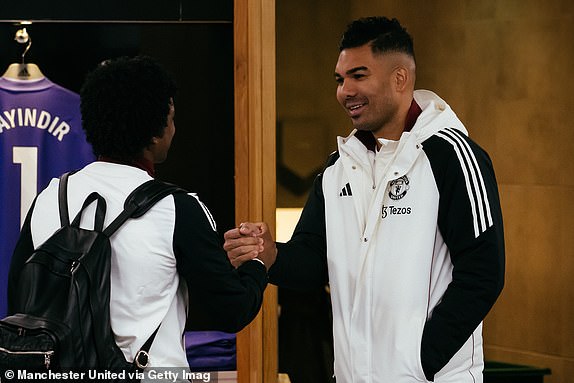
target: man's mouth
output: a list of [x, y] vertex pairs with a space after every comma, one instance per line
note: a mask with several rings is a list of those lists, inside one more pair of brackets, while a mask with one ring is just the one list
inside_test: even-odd
[[347, 110], [348, 110], [350, 115], [353, 116], [354, 116], [358, 115], [366, 104], [367, 103], [353, 103], [355, 104], [350, 104], [346, 105]]

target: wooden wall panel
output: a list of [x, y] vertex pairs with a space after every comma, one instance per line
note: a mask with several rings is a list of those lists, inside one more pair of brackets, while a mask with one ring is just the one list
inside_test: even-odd
[[[275, 6], [274, 0], [236, 0], [234, 10], [235, 72], [235, 177], [236, 213], [237, 223], [245, 221], [266, 221], [273, 233], [275, 229], [275, 206], [276, 202], [275, 171]], [[277, 383], [277, 289], [269, 285], [266, 291], [262, 310], [252, 324], [237, 335], [237, 363], [239, 383]]]

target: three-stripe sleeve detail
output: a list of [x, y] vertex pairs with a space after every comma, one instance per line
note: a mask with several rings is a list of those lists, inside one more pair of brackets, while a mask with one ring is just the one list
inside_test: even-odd
[[493, 221], [485, 183], [475, 155], [470, 146], [464, 137], [462, 132], [452, 128], [448, 128], [438, 132], [437, 135], [452, 145], [459, 161], [464, 176], [473, 218], [473, 222], [475, 237], [477, 237], [493, 225]]
[[200, 200], [196, 194], [192, 193], [190, 193], [197, 201], [201, 207], [205, 214], [211, 226], [214, 231], [218, 231], [217, 230], [216, 222], [211, 213], [205, 204]]

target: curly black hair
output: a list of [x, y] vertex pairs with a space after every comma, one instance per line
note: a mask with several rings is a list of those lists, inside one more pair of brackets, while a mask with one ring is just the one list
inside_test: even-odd
[[167, 124], [170, 100], [176, 95], [176, 84], [169, 74], [154, 58], [144, 56], [122, 57], [103, 62], [87, 76], [80, 92], [81, 102], [82, 125], [88, 141], [92, 146], [95, 155], [108, 157], [118, 160], [130, 161], [141, 158], [143, 151], [152, 141], [152, 137], [161, 137]]
[[414, 59], [414, 50], [413, 39], [407, 31], [399, 22], [396, 18], [390, 19], [385, 17], [376, 16], [357, 19], [349, 24], [340, 41], [339, 46], [340, 51], [350, 48], [360, 47], [370, 42], [373, 53], [402, 52], [410, 56]]

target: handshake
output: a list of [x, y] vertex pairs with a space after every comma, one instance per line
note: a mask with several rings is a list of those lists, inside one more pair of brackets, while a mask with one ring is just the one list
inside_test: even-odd
[[227, 254], [230, 261], [235, 268], [241, 266], [244, 262], [255, 259], [261, 260], [268, 271], [276, 260], [277, 250], [275, 243], [267, 225], [262, 222], [257, 223], [241, 223], [238, 228], [231, 229], [224, 234], [225, 243], [223, 247]]

